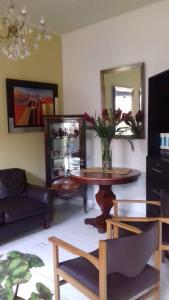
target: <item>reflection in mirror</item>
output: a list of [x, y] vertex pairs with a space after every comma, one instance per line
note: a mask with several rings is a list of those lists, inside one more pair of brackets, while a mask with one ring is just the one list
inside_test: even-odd
[[[137, 120], [135, 118], [136, 114], [141, 111], [144, 117], [144, 63], [138, 63], [122, 67], [109, 69], [101, 71], [101, 81], [102, 103], [102, 108], [110, 108], [114, 111], [120, 109], [122, 113], [126, 113], [132, 112], [133, 120]], [[134, 138], [144, 138], [144, 120], [143, 118], [139, 132]], [[133, 135], [133, 131], [129, 130], [123, 133], [123, 137], [125, 136], [129, 136]], [[126, 126], [126, 122], [122, 122], [119, 126], [121, 127]]]

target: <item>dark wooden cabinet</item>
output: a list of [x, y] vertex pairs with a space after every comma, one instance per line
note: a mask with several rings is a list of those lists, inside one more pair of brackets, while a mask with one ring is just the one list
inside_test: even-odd
[[[165, 155], [161, 154], [160, 149], [160, 133], [169, 133], [169, 70], [168, 70], [149, 78], [149, 88], [148, 111], [148, 154], [146, 168], [146, 196], [147, 200], [160, 200], [160, 190], [163, 189], [169, 190], [169, 159]], [[147, 205], [147, 216], [151, 216], [158, 215], [159, 211], [158, 207], [151, 205]]]
[[[160, 190], [163, 189], [167, 189], [168, 191], [169, 179], [169, 161], [164, 160], [160, 157], [147, 157], [147, 166], [146, 185], [147, 187], [146, 192], [147, 196], [147, 200], [155, 200], [159, 201], [160, 199]], [[147, 205], [147, 216], [159, 216], [160, 210], [159, 206]]]
[[85, 212], [87, 209], [87, 194], [86, 187], [82, 185], [77, 185], [74, 180], [70, 178], [70, 171], [86, 167], [86, 153], [85, 130], [84, 123], [82, 115], [57, 115], [59, 116], [47, 117], [44, 118], [45, 132], [45, 146], [46, 168], [46, 186], [51, 187], [55, 189], [58, 196], [62, 198], [70, 198], [74, 196], [82, 196], [83, 198]]

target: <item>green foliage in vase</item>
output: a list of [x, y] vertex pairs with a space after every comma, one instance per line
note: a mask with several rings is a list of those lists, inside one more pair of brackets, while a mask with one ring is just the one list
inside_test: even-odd
[[[0, 300], [18, 300], [25, 299], [18, 296], [18, 290], [20, 284], [27, 283], [31, 279], [32, 275], [30, 269], [34, 267], [40, 267], [44, 266], [43, 260], [37, 256], [32, 254], [22, 253], [18, 251], [12, 251], [7, 254], [5, 259], [0, 258]], [[36, 283], [37, 293], [33, 292], [28, 300], [52, 300], [52, 293], [41, 283]]]

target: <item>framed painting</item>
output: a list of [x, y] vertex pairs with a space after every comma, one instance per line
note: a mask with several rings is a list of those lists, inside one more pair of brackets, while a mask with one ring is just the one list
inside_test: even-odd
[[55, 101], [58, 96], [58, 85], [49, 83], [37, 82], [28, 81], [11, 79], [6, 79], [7, 102], [8, 122], [8, 132], [18, 132], [43, 131], [43, 116], [53, 116], [55, 113]]

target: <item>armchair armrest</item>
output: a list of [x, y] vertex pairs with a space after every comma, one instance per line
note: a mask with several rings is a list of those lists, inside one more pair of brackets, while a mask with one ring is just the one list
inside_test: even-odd
[[141, 233], [142, 231], [142, 230], [138, 228], [135, 226], [134, 226], [120, 222], [123, 221], [119, 218], [114, 218], [112, 219], [108, 219], [106, 220], [107, 226], [107, 238], [112, 238], [112, 225], [113, 227], [113, 236], [114, 238], [118, 238], [119, 234], [119, 233], [118, 229], [121, 228], [134, 233]]
[[75, 255], [80, 256], [86, 259], [91, 263], [98, 269], [99, 269], [99, 259], [92, 255], [72, 245], [58, 238], [52, 236], [48, 239], [53, 245], [53, 247], [58, 248], [60, 247], [65, 250]]
[[146, 204], [155, 205], [160, 207], [161, 204], [160, 201], [149, 200], [145, 201], [147, 200], [126, 200], [122, 199], [116, 200], [117, 199], [113, 200], [114, 208], [114, 215], [117, 216], [118, 216], [118, 204]]
[[160, 220], [160, 221], [165, 224], [169, 224], [169, 218], [162, 217], [158, 219]]
[[48, 205], [50, 203], [52, 203], [53, 199], [55, 195], [55, 194], [54, 190], [44, 187], [35, 185], [33, 184], [27, 183], [27, 192], [28, 198], [30, 198], [36, 201], [39, 201], [44, 203]]
[[53, 200], [55, 196], [55, 194], [54, 190], [48, 188], [27, 183], [27, 190], [28, 200], [29, 198], [39, 202], [45, 204], [46, 208], [46, 211], [44, 219], [44, 228], [48, 228], [49, 226], [50, 221], [52, 220], [53, 212]]
[[116, 216], [118, 217], [114, 217], [111, 219], [109, 220], [111, 221], [113, 219], [113, 221], [120, 222], [118, 221], [127, 222], [150, 222], [160, 220], [163, 218], [159, 217], [132, 217], [120, 216]]
[[139, 204], [150, 204], [158, 206], [160, 206], [160, 201], [148, 200], [129, 200], [121, 199], [117, 200], [118, 199], [114, 200], [113, 199], [113, 203], [117, 205], [120, 204], [134, 204], [138, 203]]

